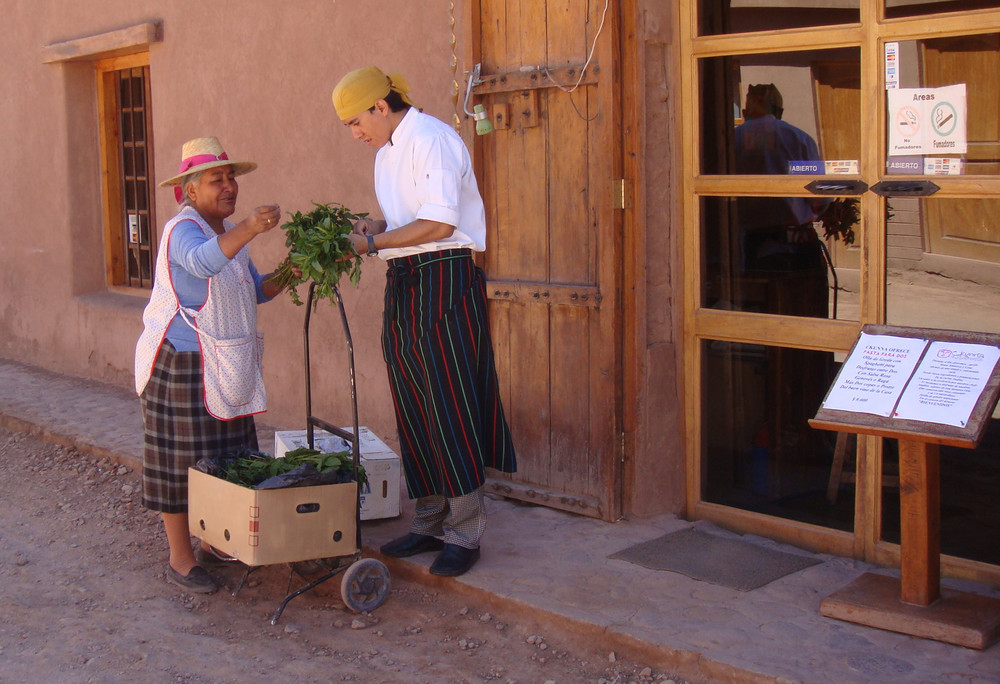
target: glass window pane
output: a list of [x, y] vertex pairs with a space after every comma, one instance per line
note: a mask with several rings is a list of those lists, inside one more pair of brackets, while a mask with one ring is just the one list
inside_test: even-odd
[[[701, 127], [701, 173], [708, 174], [856, 173], [860, 152], [860, 52], [857, 48], [705, 58], [699, 64]], [[791, 161], [854, 162], [817, 168], [790, 168]]]
[[144, 94], [145, 82], [143, 78], [143, 68], [137, 68], [132, 70], [131, 87], [132, 91], [131, 102], [131, 107], [136, 108], [142, 108], [144, 105]]
[[149, 219], [148, 214], [140, 213], [137, 217], [139, 224], [139, 241], [140, 245], [150, 247], [151, 245], [149, 230]]
[[892, 325], [1000, 333], [1000, 199], [931, 198], [888, 198], [887, 227], [887, 322]]
[[121, 118], [121, 126], [120, 135], [123, 142], [131, 141], [133, 139], [132, 126], [132, 117], [130, 112], [126, 110], [121, 110], [120, 120]]
[[132, 104], [131, 80], [128, 75], [127, 71], [120, 72], [119, 85], [119, 90], [120, 106], [123, 108], [130, 108]]
[[699, 35], [714, 35], [769, 30], [799, 28], [859, 22], [859, 0], [699, 0], [698, 9]]
[[134, 211], [137, 207], [136, 193], [134, 183], [129, 180], [125, 180], [123, 184], [123, 189], [124, 193], [123, 198], [123, 204], [126, 211]]
[[147, 250], [142, 250], [139, 252], [140, 268], [140, 277], [142, 286], [150, 283], [152, 279], [152, 254]]
[[[857, 259], [850, 259], [860, 234], [860, 225], [857, 220], [859, 204], [857, 198], [793, 197], [704, 197], [701, 201], [701, 261], [703, 270], [701, 305], [708, 308], [797, 316], [858, 320], [859, 310]], [[845, 228], [853, 234], [831, 232]]]
[[998, 0], [886, 0], [885, 5], [886, 18], [899, 18], [930, 15], [939, 13], [994, 8], [1000, 7]]
[[1000, 33], [890, 43], [886, 45], [887, 74], [893, 63], [899, 72], [894, 81], [887, 75], [887, 172], [895, 174], [931, 175], [1000, 174], [1000, 82], [996, 77], [1000, 70]]
[[130, 174], [126, 171], [126, 175], [134, 175], [142, 177], [147, 176], [147, 172], [146, 149], [144, 143], [136, 143], [133, 147], [131, 156], [134, 157], [134, 174]]
[[140, 212], [148, 211], [148, 188], [145, 180], [140, 179], [135, 181], [135, 199], [136, 203], [134, 208]]
[[122, 173], [124, 177], [129, 178], [134, 177], [136, 173], [135, 157], [132, 149], [130, 145], [124, 145], [122, 151]]
[[140, 270], [139, 264], [135, 250], [131, 248], [127, 250], [127, 273], [130, 282], [127, 284], [131, 284], [139, 278]]
[[830, 479], [837, 443], [837, 433], [811, 429], [807, 421], [814, 415], [837, 371], [833, 353], [707, 340], [702, 345], [704, 369], [702, 381], [703, 500], [770, 515], [850, 531], [854, 522], [854, 502], [852, 493], [839, 485], [830, 492]]
[[135, 110], [132, 114], [133, 121], [132, 136], [129, 140], [133, 142], [141, 142], [146, 139], [145, 124], [145, 112], [142, 110]]
[[[1000, 566], [1000, 546], [995, 542], [1000, 536], [1000, 518], [996, 514], [996, 501], [1000, 499], [1000, 461], [995, 457], [1000, 451], [1000, 420], [990, 420], [985, 435], [979, 447], [973, 450], [944, 446], [940, 447], [940, 513], [941, 517], [940, 542], [943, 554]], [[883, 440], [882, 539], [898, 544], [900, 539], [900, 506], [898, 480], [893, 479], [898, 475], [898, 442], [894, 440]]]

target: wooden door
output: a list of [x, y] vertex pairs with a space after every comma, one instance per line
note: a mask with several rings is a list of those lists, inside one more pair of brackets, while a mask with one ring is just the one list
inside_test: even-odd
[[[611, 520], [620, 512], [621, 444], [619, 410], [619, 244], [612, 190], [620, 169], [618, 100], [613, 83], [616, 38], [615, 3], [583, 3], [566, 0], [473, 0], [473, 61], [481, 65], [481, 76], [470, 104], [483, 104], [495, 126], [494, 133], [476, 138], [478, 172], [486, 206], [489, 235], [484, 265], [489, 283], [490, 317], [505, 408], [517, 448], [518, 473], [493, 479], [489, 487], [503, 495]], [[592, 46], [596, 48], [588, 67], [583, 70]]]

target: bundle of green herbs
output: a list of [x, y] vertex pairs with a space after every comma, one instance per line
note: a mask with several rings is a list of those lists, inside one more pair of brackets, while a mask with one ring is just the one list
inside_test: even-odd
[[[223, 465], [223, 471], [218, 476], [229, 482], [248, 488], [255, 488], [269, 478], [278, 477], [297, 469], [310, 466], [320, 473], [333, 475], [335, 482], [355, 482], [353, 461], [350, 451], [324, 453], [307, 447], [288, 451], [283, 457], [271, 458], [264, 455], [251, 453], [234, 458]], [[367, 477], [363, 467], [359, 462], [357, 474], [362, 485], [367, 483]]]
[[[343, 274], [348, 273], [352, 284], [357, 285], [360, 279], [362, 258], [352, 248], [348, 236], [358, 218], [365, 218], [367, 214], [354, 214], [341, 204], [321, 204], [313, 202], [315, 209], [307, 213], [296, 212], [290, 215], [292, 219], [281, 226], [286, 235], [286, 245], [289, 249], [288, 256], [275, 272], [273, 282], [277, 285], [288, 288], [295, 305], [302, 305], [296, 287], [313, 280], [317, 285], [314, 296], [314, 304], [325, 298], [336, 304], [333, 291]], [[292, 268], [298, 268], [302, 275], [296, 275]]]

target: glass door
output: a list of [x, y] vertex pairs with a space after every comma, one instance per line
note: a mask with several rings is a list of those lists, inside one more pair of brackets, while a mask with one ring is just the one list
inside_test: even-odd
[[[685, 110], [698, 112], [685, 120], [685, 208], [686, 372], [691, 515], [824, 550], [891, 563], [898, 553], [898, 496], [893, 444], [814, 429], [808, 425], [863, 323], [996, 332], [1000, 323], [1000, 86], [1000, 2], [932, 2], [892, 0], [691, 0], [682, 4]], [[990, 573], [1000, 557], [969, 538], [997, 538], [985, 502], [1000, 495], [1000, 470], [987, 465], [999, 442], [992, 427], [983, 448], [953, 458], [943, 455], [944, 480], [969, 496], [943, 494], [943, 548], [967, 574]], [[971, 466], [985, 477], [968, 481]]]
[[[883, 38], [882, 47], [887, 66], [894, 61], [899, 67], [886, 81], [886, 96], [885, 241], [886, 322], [895, 325], [1000, 333], [1000, 84], [1000, 15], [998, 2], [967, 3], [979, 11], [959, 11], [966, 3], [951, 2], [933, 6], [917, 2], [891, 2], [886, 14], [899, 18]], [[1000, 421], [993, 419], [978, 449], [941, 448], [941, 552], [956, 559], [952, 564], [969, 576], [992, 576], [1000, 562], [1000, 552], [995, 542], [1000, 532], [1000, 522], [992, 505], [1000, 494]], [[882, 523], [879, 541], [899, 543], [898, 490], [885, 486], [881, 492]], [[896, 444], [886, 439], [881, 469], [884, 481], [891, 480], [898, 466]], [[934, 7], [956, 11], [938, 15], [928, 13]], [[916, 194], [907, 193], [909, 187], [920, 187]]]

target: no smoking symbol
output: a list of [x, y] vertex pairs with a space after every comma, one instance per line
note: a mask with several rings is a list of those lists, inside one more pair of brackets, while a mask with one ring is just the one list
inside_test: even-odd
[[915, 136], [919, 130], [920, 126], [920, 122], [918, 112], [912, 107], [908, 106], [904, 106], [897, 111], [896, 118], [896, 125], [902, 135], [908, 138]]

